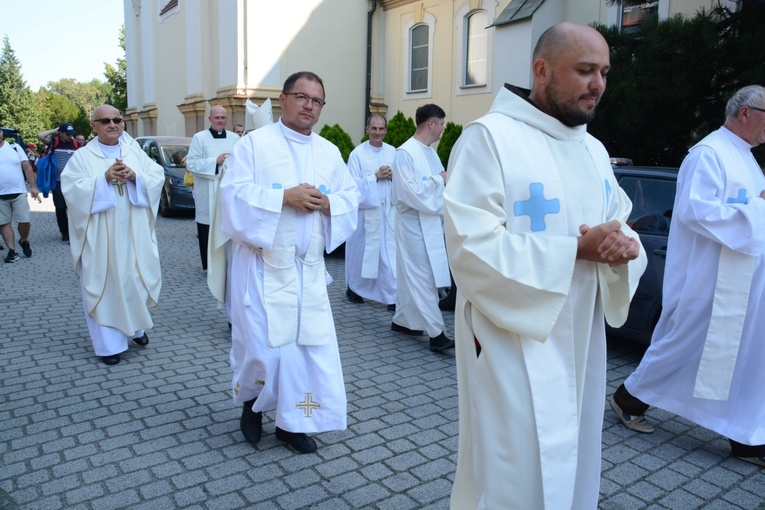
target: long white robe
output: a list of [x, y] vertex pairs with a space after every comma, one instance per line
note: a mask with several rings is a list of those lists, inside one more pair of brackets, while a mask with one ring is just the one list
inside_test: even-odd
[[381, 147], [375, 147], [367, 141], [354, 149], [349, 157], [348, 167], [359, 189], [359, 210], [358, 227], [347, 241], [345, 251], [345, 270], [346, 284], [356, 293], [364, 298], [387, 304], [394, 304], [396, 299], [395, 207], [392, 198], [392, 181], [387, 179], [378, 180], [375, 175], [381, 166], [392, 166], [397, 151], [391, 145], [383, 143]]
[[70, 245], [76, 273], [81, 276], [82, 291], [86, 313], [99, 326], [119, 330], [126, 338], [115, 341], [109, 333], [91, 335], [96, 355], [103, 356], [119, 353], [127, 349], [127, 340], [154, 326], [148, 309], [156, 305], [161, 288], [161, 271], [156, 237], [154, 227], [159, 200], [164, 181], [164, 170], [146, 155], [129, 135], [123, 133], [120, 146], [120, 156], [124, 163], [136, 173], [136, 182], [127, 182], [123, 187], [123, 195], [119, 194], [117, 187], [105, 181], [104, 173], [116, 160], [104, 156], [99, 144], [95, 140], [73, 155], [61, 177], [62, 190], [68, 206]]
[[221, 153], [231, 153], [235, 144], [240, 140], [239, 136], [230, 131], [225, 130], [226, 138], [213, 138], [209, 129], [195, 133], [192, 139], [187, 157], [187, 170], [193, 174], [194, 180], [193, 194], [195, 202], [195, 222], [209, 225], [212, 211], [214, 207], [220, 173], [216, 162]]
[[[344, 242], [356, 226], [358, 202], [357, 188], [336, 147], [316, 134], [307, 137], [290, 130], [280, 122], [249, 133], [235, 148], [220, 187], [222, 228], [232, 239], [235, 245], [231, 268], [232, 338], [231, 356], [233, 399], [239, 404], [257, 397], [253, 411], [276, 409], [276, 426], [292, 432], [316, 432], [345, 429], [347, 421], [347, 403], [334, 324], [326, 287], [323, 250], [331, 251]], [[299, 212], [283, 205], [284, 191], [301, 183], [313, 184], [329, 197], [331, 214]]]
[[413, 330], [424, 330], [429, 337], [436, 337], [444, 331], [444, 322], [439, 306], [439, 288], [449, 287], [451, 283], [442, 226], [444, 183], [440, 173], [444, 169], [434, 149], [421, 143], [413, 137], [398, 148], [393, 167], [393, 196], [396, 206], [396, 235], [397, 271], [396, 312], [393, 318], [394, 323]]
[[724, 127], [709, 135], [692, 149], [681, 165], [668, 245], [663, 291], [663, 310], [649, 347], [637, 369], [624, 383], [630, 393], [645, 402], [679, 415], [743, 444], [765, 445], [765, 303], [762, 298], [765, 293], [765, 201], [758, 197], [765, 188], [765, 180], [748, 143]]
[[466, 127], [451, 154], [445, 196], [445, 232], [451, 267], [458, 290], [455, 317], [455, 331], [460, 423], [458, 464], [451, 500], [453, 509], [595, 509], [599, 495], [601, 432], [605, 395], [606, 349], [603, 315], [616, 327], [626, 320], [629, 302], [647, 262], [642, 249], [639, 259], [617, 268], [576, 258], [580, 224], [594, 226], [613, 219], [621, 220], [625, 234], [638, 238], [625, 224], [632, 204], [616, 183], [604, 146], [586, 133], [585, 126], [570, 129], [505, 88], [497, 95], [489, 114]]
[[208, 242], [208, 259], [207, 282], [208, 288], [216, 299], [218, 308], [225, 307], [229, 323], [231, 321], [230, 284], [230, 264], [233, 251], [231, 239], [221, 228], [220, 196], [219, 191], [220, 183], [228, 165], [228, 158], [222, 166], [220, 170], [221, 179], [216, 180], [213, 185], [215, 196], [214, 203], [210, 215], [210, 226]]

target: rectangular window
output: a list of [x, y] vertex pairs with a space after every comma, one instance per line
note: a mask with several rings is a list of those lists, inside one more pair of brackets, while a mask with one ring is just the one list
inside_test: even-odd
[[427, 25], [421, 25], [414, 27], [411, 31], [411, 50], [410, 91], [418, 91], [427, 90], [428, 84], [428, 45], [429, 33]]
[[487, 53], [488, 49], [487, 40], [487, 16], [486, 11], [477, 11], [467, 17], [465, 40], [466, 45], [465, 54], [465, 72], [464, 85], [482, 85], [486, 84], [487, 78]]
[[644, 20], [651, 16], [658, 16], [659, 0], [623, 0], [622, 7], [622, 17], [621, 28], [623, 33], [635, 33], [640, 31], [640, 27]]

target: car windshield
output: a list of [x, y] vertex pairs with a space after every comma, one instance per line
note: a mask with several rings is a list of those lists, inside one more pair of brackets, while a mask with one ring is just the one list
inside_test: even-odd
[[163, 156], [163, 159], [166, 163], [168, 167], [182, 168], [186, 166], [186, 159], [189, 148], [188, 146], [163, 145], [161, 148]]
[[633, 203], [633, 208], [627, 223], [634, 230], [639, 233], [668, 234], [673, 209], [676, 186], [673, 180], [651, 177], [623, 176], [618, 183]]

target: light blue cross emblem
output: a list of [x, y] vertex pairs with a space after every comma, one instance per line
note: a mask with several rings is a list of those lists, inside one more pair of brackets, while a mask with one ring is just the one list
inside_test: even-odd
[[608, 179], [604, 179], [606, 194], [606, 209], [607, 211], [610, 207], [610, 199], [612, 191], [611, 185]]
[[330, 189], [325, 186], [326, 185], [322, 184], [318, 188], [320, 192], [325, 195], [330, 193]]
[[560, 202], [558, 198], [547, 200], [544, 196], [544, 185], [539, 182], [529, 184], [530, 199], [523, 201], [516, 201], [514, 204], [514, 216], [519, 216], [526, 215], [530, 217], [531, 226], [530, 230], [534, 232], [546, 230], [544, 217], [548, 214], [556, 214], [560, 212]]
[[746, 204], [748, 203], [748, 199], [746, 193], [746, 189], [744, 188], [740, 188], [742, 189], [739, 189], [737, 197], [733, 198], [729, 198], [727, 199], [727, 203], [731, 204], [735, 203]]

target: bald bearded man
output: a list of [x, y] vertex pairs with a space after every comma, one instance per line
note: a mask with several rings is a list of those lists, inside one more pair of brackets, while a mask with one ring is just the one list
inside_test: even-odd
[[647, 260], [636, 235], [626, 224], [632, 205], [616, 182], [606, 149], [585, 130], [605, 89], [610, 64], [608, 44], [598, 32], [586, 26], [563, 22], [543, 33], [533, 53], [533, 87], [530, 91], [507, 85], [499, 92], [488, 114], [467, 126], [451, 154], [444, 197], [445, 233], [452, 272], [458, 289], [455, 317], [455, 332], [460, 422], [459, 458], [451, 501], [453, 509], [597, 509], [600, 477], [601, 435], [605, 396], [606, 352], [604, 315], [612, 326], [621, 326]]

